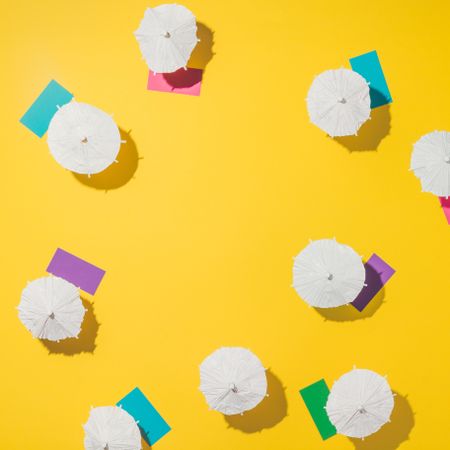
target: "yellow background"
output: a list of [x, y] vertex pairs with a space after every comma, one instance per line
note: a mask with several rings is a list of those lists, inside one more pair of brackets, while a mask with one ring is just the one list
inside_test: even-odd
[[[449, 3], [445, 1], [302, 1], [185, 0], [202, 25], [203, 40], [193, 62], [206, 68], [200, 98], [146, 91], [147, 70], [133, 35], [149, 1], [16, 1], [3, 5], [1, 19], [1, 99], [2, 149], [0, 153], [2, 200], [1, 400], [0, 447], [5, 449], [68, 450], [83, 449], [83, 429], [90, 407], [113, 404], [135, 386], [139, 386], [174, 429], [155, 446], [160, 450], [352, 449], [365, 450], [442, 450], [448, 442], [449, 362], [449, 227], [435, 197], [421, 192], [419, 181], [408, 170], [412, 145], [421, 135], [436, 129], [449, 129]], [[46, 144], [18, 122], [21, 116], [52, 77], [75, 94], [75, 98], [111, 113], [128, 140], [113, 171], [88, 181], [63, 170], [51, 157]], [[306, 305], [291, 287], [292, 258], [312, 239], [335, 236], [367, 258], [375, 251], [398, 271], [361, 318], [348, 308], [324, 316]], [[26, 281], [42, 276], [56, 247], [63, 248], [107, 270], [96, 296], [83, 296], [94, 305], [80, 343], [47, 348], [22, 327], [15, 309]], [[297, 391], [322, 377], [330, 384], [355, 364], [388, 375], [392, 389], [399, 393], [392, 423], [361, 445], [339, 435], [323, 443]], [[348, 58], [377, 49], [394, 101], [390, 107], [377, 109], [356, 142], [334, 141], [309, 123], [304, 100], [313, 77], [325, 69], [349, 67]], [[270, 369], [268, 405], [245, 418], [226, 421], [219, 413], [209, 411], [199, 390], [198, 364], [211, 352], [222, 345], [248, 346]], [[208, 27], [212, 31], [214, 57], [210, 58]], [[364, 145], [378, 150], [359, 151]]]

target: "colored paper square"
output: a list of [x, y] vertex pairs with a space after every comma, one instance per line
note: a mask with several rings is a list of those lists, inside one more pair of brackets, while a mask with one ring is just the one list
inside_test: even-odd
[[200, 96], [201, 85], [203, 72], [201, 69], [191, 68], [186, 69], [182, 68], [172, 73], [160, 73], [156, 74], [151, 71], [149, 73], [147, 89], [154, 91], [182, 94], [196, 96]]
[[105, 271], [69, 253], [59, 248], [58, 247], [46, 271], [54, 275], [65, 279], [81, 289], [93, 295], [96, 291], [105, 273]]
[[369, 83], [370, 88], [371, 108], [375, 108], [392, 102], [392, 98], [382, 69], [376, 50], [350, 59], [350, 63], [353, 70], [365, 78]]
[[131, 415], [138, 423], [141, 433], [143, 437], [149, 445], [153, 445], [166, 434], [171, 430], [170, 426], [166, 422], [145, 396], [140, 389], [137, 387], [116, 404], [121, 407]]
[[39, 137], [41, 137], [47, 132], [50, 122], [57, 110], [59, 106], [69, 103], [74, 96], [53, 79], [50, 82], [19, 121]]
[[450, 224], [450, 197], [447, 198], [443, 197], [439, 197], [440, 203], [447, 220], [448, 224]]
[[363, 288], [357, 298], [351, 303], [357, 310], [361, 312], [383, 287], [396, 271], [377, 255], [373, 254], [365, 264], [366, 274], [365, 285]]
[[329, 419], [328, 415], [325, 408], [330, 391], [324, 379], [322, 379], [300, 390], [300, 394], [323, 440], [330, 438], [336, 434], [336, 429]]

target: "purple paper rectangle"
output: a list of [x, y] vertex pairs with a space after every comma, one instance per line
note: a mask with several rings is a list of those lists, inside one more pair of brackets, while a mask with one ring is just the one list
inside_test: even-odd
[[365, 285], [356, 299], [351, 303], [357, 310], [361, 312], [383, 287], [396, 271], [377, 255], [373, 254], [365, 264], [366, 274]]
[[46, 271], [70, 282], [81, 289], [93, 295], [96, 291], [105, 273], [105, 271], [69, 253], [59, 248], [58, 247]]

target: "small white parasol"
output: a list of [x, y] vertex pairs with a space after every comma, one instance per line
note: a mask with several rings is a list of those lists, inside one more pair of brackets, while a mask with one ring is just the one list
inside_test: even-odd
[[293, 286], [300, 297], [313, 307], [323, 308], [338, 307], [352, 302], [363, 288], [365, 279], [365, 269], [361, 258], [351, 247], [339, 243], [334, 239], [323, 239], [321, 240], [313, 241], [295, 257], [293, 269]]
[[334, 384], [330, 392], [326, 406], [326, 410], [330, 420], [335, 427], [338, 433], [355, 438], [363, 438], [372, 434], [379, 430], [383, 425], [389, 421], [394, 405], [393, 394], [386, 379], [373, 371], [365, 369], [354, 369], [338, 379]]
[[59, 164], [72, 172], [89, 175], [101, 172], [116, 161], [121, 143], [120, 132], [112, 117], [96, 107], [83, 103], [72, 101], [58, 109], [51, 121], [48, 130], [48, 144], [52, 155]]
[[421, 137], [414, 145], [411, 160], [410, 168], [421, 181], [423, 191], [432, 193], [441, 197], [450, 197], [450, 132], [444, 131], [434, 131]]
[[78, 337], [85, 312], [78, 290], [75, 286], [64, 279], [52, 276], [48, 276], [34, 280], [27, 285], [23, 290], [20, 303], [18, 307], [19, 314], [19, 318], [24, 325], [32, 334], [35, 338], [57, 341], [68, 338]]
[[307, 97], [307, 107], [311, 122], [333, 137], [341, 136], [356, 135], [361, 125], [369, 119], [371, 110], [370, 103], [369, 87], [367, 81], [359, 74], [351, 70], [342, 68], [335, 70], [328, 70], [318, 75], [314, 80], [309, 90]]
[[224, 347], [217, 350], [207, 357], [200, 366], [200, 389], [204, 395], [210, 408], [218, 411], [226, 415], [240, 414], [255, 407], [265, 398], [267, 390], [267, 382], [265, 369], [259, 359], [247, 349], [239, 347]]
[[198, 41], [196, 34], [197, 30], [196, 19], [192, 12], [184, 6], [175, 4], [165, 4], [152, 8], [147, 8], [139, 27], [134, 33], [139, 45], [142, 54], [149, 68], [155, 73], [171, 73], [181, 68], [185, 68], [192, 52]]
[[92, 407], [87, 423], [83, 425], [85, 433], [84, 444], [85, 450], [142, 450], [141, 435], [137, 424], [133, 417], [127, 412], [121, 408], [116, 406]]

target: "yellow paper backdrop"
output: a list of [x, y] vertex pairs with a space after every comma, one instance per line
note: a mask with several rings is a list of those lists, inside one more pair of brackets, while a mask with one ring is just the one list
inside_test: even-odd
[[[195, 63], [206, 67], [200, 98], [146, 91], [147, 70], [133, 35], [149, 1], [52, 0], [3, 2], [1, 18], [2, 90], [1, 208], [2, 212], [1, 387], [0, 447], [9, 450], [77, 450], [83, 448], [83, 429], [90, 407], [113, 404], [135, 386], [139, 386], [174, 429], [155, 446], [159, 450], [319, 450], [323, 449], [392, 450], [442, 450], [448, 442], [449, 360], [449, 227], [435, 197], [421, 192], [419, 181], [408, 170], [412, 145], [421, 135], [436, 129], [449, 129], [449, 3], [445, 1], [302, 1], [185, 0], [202, 24], [202, 50], [196, 53]], [[76, 99], [113, 113], [128, 142], [113, 172], [88, 180], [61, 169], [49, 154], [47, 145], [18, 122], [20, 117], [52, 77], [75, 94]], [[59, 246], [107, 270], [96, 296], [83, 296], [94, 305], [80, 343], [63, 347], [67, 354], [83, 348], [83, 354], [60, 355], [33, 338], [19, 322], [16, 309], [25, 282], [44, 275], [49, 259]], [[383, 292], [362, 316], [348, 310], [323, 316], [300, 300], [291, 287], [292, 258], [312, 239], [334, 236], [368, 258], [374, 251], [398, 270]], [[362, 445], [339, 435], [323, 443], [297, 391], [322, 377], [330, 384], [355, 364], [388, 375], [391, 386], [398, 394], [392, 424]], [[309, 123], [305, 105], [306, 92], [314, 76], [325, 69], [349, 67], [348, 58], [377, 49], [395, 102], [376, 111], [357, 142], [334, 141]], [[198, 365], [211, 351], [225, 344], [249, 347], [270, 369], [271, 396], [266, 407], [247, 418], [226, 420], [218, 413], [209, 411], [198, 389]]]

